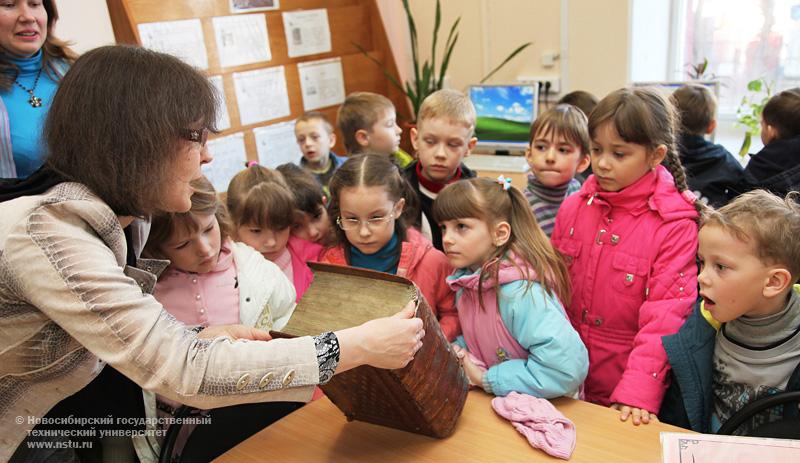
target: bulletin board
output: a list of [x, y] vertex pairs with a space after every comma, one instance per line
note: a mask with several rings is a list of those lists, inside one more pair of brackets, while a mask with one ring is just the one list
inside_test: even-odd
[[[107, 0], [111, 20], [117, 42], [144, 46], [173, 54], [192, 64], [221, 86], [230, 125], [208, 141], [215, 160], [206, 173], [218, 189], [230, 172], [243, 167], [244, 160], [239, 159], [243, 142], [245, 158], [269, 165], [299, 153], [289, 154], [289, 126], [310, 105], [326, 105], [312, 110], [323, 112], [335, 127], [337, 110], [343, 95], [356, 91], [369, 91], [387, 96], [396, 106], [399, 120], [412, 120], [405, 96], [391, 85], [378, 67], [364, 56], [352, 43], [360, 44], [399, 80], [397, 69], [375, 0]], [[337, 133], [336, 153], [345, 153], [341, 133]], [[341, 66], [341, 84], [337, 84], [336, 73]], [[325, 38], [326, 27], [315, 27], [326, 22], [329, 40]], [[246, 10], [233, 12], [237, 4]], [[266, 46], [259, 38], [266, 35]], [[272, 86], [259, 87], [265, 82]]]

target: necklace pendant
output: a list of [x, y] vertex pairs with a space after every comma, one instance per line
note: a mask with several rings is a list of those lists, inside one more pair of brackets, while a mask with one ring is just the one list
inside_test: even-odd
[[31, 106], [35, 108], [41, 107], [42, 105], [42, 99], [33, 95], [32, 94], [30, 98], [28, 101]]

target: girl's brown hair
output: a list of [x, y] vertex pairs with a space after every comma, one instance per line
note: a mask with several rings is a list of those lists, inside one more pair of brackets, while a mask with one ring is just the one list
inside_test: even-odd
[[[368, 187], [381, 187], [385, 189], [390, 199], [394, 202], [404, 199], [405, 205], [402, 215], [395, 220], [395, 230], [400, 241], [405, 241], [408, 224], [413, 223], [417, 206], [416, 194], [397, 166], [384, 155], [372, 154], [363, 154], [349, 157], [347, 161], [335, 172], [329, 184], [331, 197], [329, 208], [329, 214], [335, 234], [336, 242], [343, 244], [348, 243], [345, 232], [336, 223], [336, 219], [341, 216], [340, 199], [341, 191], [347, 188]], [[347, 262], [350, 263], [350, 247], [345, 244], [344, 249]]]
[[[78, 55], [68, 47], [67, 42], [60, 40], [53, 35], [54, 26], [58, 18], [58, 11], [54, 0], [43, 0], [42, 4], [47, 14], [47, 36], [42, 47], [42, 68], [49, 77], [56, 81], [60, 79], [52, 62], [54, 60], [62, 60], [69, 64], [73, 64]], [[3, 54], [0, 54], [0, 90], [6, 91], [10, 89], [19, 73], [19, 68], [8, 60]]]
[[588, 156], [590, 152], [590, 139], [588, 129], [588, 123], [586, 115], [580, 109], [575, 106], [567, 104], [560, 104], [541, 114], [533, 123], [530, 130], [529, 141], [529, 146], [537, 137], [555, 137], [562, 136], [567, 142], [580, 148], [582, 156]]
[[[526, 199], [520, 191], [513, 187], [506, 189], [495, 180], [479, 177], [456, 182], [443, 189], [434, 201], [433, 210], [434, 220], [438, 223], [449, 220], [473, 218], [486, 222], [492, 230], [496, 224], [505, 221], [510, 225], [510, 237], [506, 243], [494, 249], [480, 275], [479, 300], [486, 280], [498, 281], [501, 260], [511, 252], [528, 267], [519, 269], [528, 281], [528, 290], [534, 279], [528, 272], [528, 268], [534, 269], [540, 283], [549, 295], [555, 294], [564, 306], [569, 305], [571, 298], [571, 287], [567, 268], [562, 257], [539, 226]], [[516, 262], [510, 261], [516, 266]]]
[[280, 172], [254, 164], [236, 174], [230, 182], [227, 192], [227, 205], [232, 219], [233, 225], [237, 228], [244, 225], [252, 225], [273, 230], [283, 230], [291, 226], [294, 220], [295, 198]]
[[[680, 193], [688, 190], [686, 176], [676, 146], [676, 135], [679, 125], [679, 116], [672, 103], [656, 89], [642, 87], [640, 88], [623, 88], [611, 93], [601, 100], [589, 117], [588, 125], [590, 136], [594, 138], [599, 127], [606, 122], [611, 122], [619, 135], [626, 142], [645, 146], [650, 153], [662, 144], [668, 149], [663, 163], [673, 176], [676, 188]], [[695, 200], [694, 207], [702, 217], [707, 207], [699, 200]]]
[[49, 150], [48, 165], [67, 179], [86, 185], [118, 215], [143, 217], [158, 212], [164, 196], [164, 191], [172, 180], [174, 165], [186, 143], [181, 136], [182, 130], [206, 127], [213, 132], [217, 108], [217, 93], [208, 79], [187, 64], [172, 56], [141, 48], [126, 46], [106, 46], [91, 50], [78, 59], [59, 85], [45, 124], [44, 134]]
[[224, 242], [230, 235], [230, 223], [225, 205], [220, 201], [212, 184], [205, 176], [195, 180], [191, 184], [194, 191], [191, 197], [191, 207], [188, 212], [178, 213], [162, 213], [154, 216], [152, 220], [148, 240], [143, 251], [144, 255], [151, 258], [166, 258], [160, 249], [163, 244], [171, 239], [177, 233], [191, 234], [197, 232], [200, 228], [199, 217], [214, 215], [219, 225], [220, 233], [220, 241]]

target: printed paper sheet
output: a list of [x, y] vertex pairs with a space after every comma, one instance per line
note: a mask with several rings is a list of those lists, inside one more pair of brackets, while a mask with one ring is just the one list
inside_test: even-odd
[[267, 61], [271, 60], [271, 52], [269, 44], [265, 15], [261, 14], [242, 15], [219, 17], [214, 17], [212, 20], [221, 67], [229, 67]]
[[228, 136], [210, 140], [207, 142], [208, 149], [214, 158], [212, 162], [202, 166], [202, 172], [212, 183], [217, 192], [221, 192], [226, 191], [231, 178], [237, 173], [245, 168], [246, 156], [246, 151], [244, 139], [244, 133], [239, 132]]
[[282, 164], [291, 162], [292, 163], [298, 164], [302, 155], [294, 134], [294, 127], [295, 121], [288, 121], [257, 128], [253, 130], [255, 137], [258, 156], [259, 160], [259, 164], [270, 168], [274, 168]]
[[241, 125], [249, 125], [290, 115], [289, 100], [285, 76], [285, 70], [283, 66], [278, 66], [233, 74], [234, 84], [240, 118]]
[[307, 10], [287, 12], [282, 13], [289, 57], [296, 57], [329, 52], [332, 50], [329, 23], [326, 9], [318, 9], [314, 10]]
[[337, 58], [299, 63], [298, 68], [304, 110], [306, 111], [341, 104], [345, 98], [345, 90], [342, 70], [341, 59]]
[[199, 69], [208, 69], [208, 61], [201, 21], [197, 19], [161, 22], [145, 23], [138, 25], [140, 38], [144, 47], [152, 50], [169, 54], [177, 57], [188, 64]]

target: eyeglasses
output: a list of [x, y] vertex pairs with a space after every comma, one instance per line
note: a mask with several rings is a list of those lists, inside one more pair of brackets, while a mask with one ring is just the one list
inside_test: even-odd
[[393, 212], [385, 216], [371, 218], [364, 221], [357, 219], [346, 219], [339, 216], [336, 220], [337, 225], [343, 230], [354, 230], [359, 228], [362, 222], [366, 225], [369, 230], [374, 230], [388, 223], [391, 219], [395, 218], [394, 212]]
[[205, 127], [199, 130], [193, 129], [182, 129], [180, 132], [180, 136], [186, 140], [199, 143], [201, 146], [205, 146], [207, 141], [209, 132], [208, 128]]

